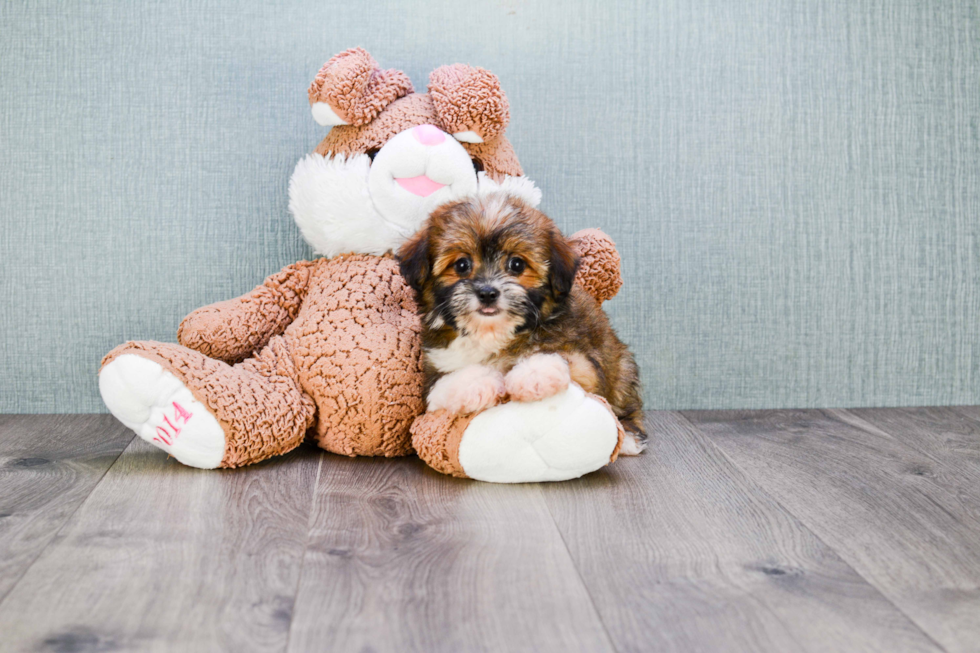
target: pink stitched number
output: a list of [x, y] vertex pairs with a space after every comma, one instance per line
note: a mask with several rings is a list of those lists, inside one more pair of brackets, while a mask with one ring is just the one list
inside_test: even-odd
[[181, 430], [179, 427], [174, 426], [166, 415], [164, 415], [164, 419], [167, 424], [174, 432], [174, 440], [180, 434]]
[[[160, 442], [171, 446], [181, 431], [180, 427], [176, 426], [172, 423], [167, 415], [164, 415], [164, 422], [174, 431], [172, 435], [165, 427], [159, 426], [156, 428], [158, 436], [154, 437], [154, 441]], [[174, 417], [174, 422], [178, 422], [182, 421], [185, 425], [193, 415], [178, 403], [175, 400], [172, 404], [175, 410]]]
[[158, 434], [157, 436], [153, 438], [155, 442], [156, 441], [164, 443], [168, 445], [172, 444], [169, 438], [169, 433], [162, 427], [157, 427], [156, 430]]
[[178, 403], [174, 400], [173, 405], [175, 409], [175, 420], [179, 418], [183, 420], [185, 424], [188, 422], [192, 415]]

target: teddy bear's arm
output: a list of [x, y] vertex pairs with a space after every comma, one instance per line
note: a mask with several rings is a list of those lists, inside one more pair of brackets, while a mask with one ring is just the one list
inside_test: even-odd
[[288, 266], [266, 279], [262, 285], [240, 297], [199, 308], [184, 318], [178, 329], [177, 338], [181, 345], [231, 364], [241, 361], [266, 345], [273, 336], [282, 334], [299, 312], [315, 262], [302, 261]]
[[600, 303], [613, 297], [617, 294], [622, 285], [622, 279], [620, 269], [620, 257], [615, 244], [609, 236], [597, 229], [582, 229], [570, 237], [573, 248], [580, 257], [580, 263], [575, 280]]

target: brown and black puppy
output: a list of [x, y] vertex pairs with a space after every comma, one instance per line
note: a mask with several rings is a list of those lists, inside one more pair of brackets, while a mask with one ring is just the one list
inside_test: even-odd
[[496, 404], [506, 396], [518, 401], [536, 401], [564, 391], [571, 381], [607, 400], [630, 437], [623, 443], [622, 454], [639, 453], [644, 445], [638, 369], [631, 353], [616, 335], [596, 300], [574, 282], [578, 260], [574, 250], [549, 218], [520, 199], [500, 192], [439, 206], [418, 234], [397, 253], [403, 275], [415, 290], [423, 315], [423, 346], [428, 410], [446, 409], [466, 415]]

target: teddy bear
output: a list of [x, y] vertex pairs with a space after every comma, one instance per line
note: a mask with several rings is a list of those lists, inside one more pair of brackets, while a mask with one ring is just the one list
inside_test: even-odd
[[[426, 93], [416, 93], [405, 72], [382, 69], [364, 49], [352, 48], [328, 60], [307, 91], [313, 118], [330, 130], [314, 152], [299, 160], [289, 181], [289, 208], [302, 234], [320, 257], [287, 265], [244, 296], [196, 309], [179, 324], [176, 344], [131, 340], [105, 355], [99, 374], [100, 394], [111, 413], [143, 439], [187, 465], [202, 468], [236, 468], [290, 451], [309, 438], [328, 451], [349, 456], [403, 456], [415, 453], [439, 473], [496, 482], [534, 482], [575, 478], [615, 460], [623, 437], [622, 428], [603, 399], [572, 385], [558, 395], [530, 403], [506, 402], [470, 416], [424, 411], [420, 316], [412, 293], [392, 253], [416, 232], [435, 206], [473, 194], [509, 192], [536, 206], [542, 195], [524, 172], [504, 132], [510, 119], [508, 103], [495, 74], [459, 63], [432, 71]], [[582, 261], [576, 279], [600, 302], [615, 295], [621, 284], [618, 255], [611, 238], [592, 228], [571, 237]]]

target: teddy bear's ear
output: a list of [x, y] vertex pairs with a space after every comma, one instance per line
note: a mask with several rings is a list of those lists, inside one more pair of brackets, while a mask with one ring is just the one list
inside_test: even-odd
[[615, 244], [611, 237], [597, 229], [585, 229], [572, 234], [569, 240], [581, 263], [576, 273], [575, 282], [579, 284], [600, 303], [610, 299], [616, 295], [622, 286], [621, 260]]
[[351, 48], [331, 58], [320, 70], [308, 90], [309, 99], [315, 121], [325, 126], [346, 125], [363, 125], [371, 121], [392, 101], [413, 92], [413, 86], [405, 73], [394, 69], [382, 70], [370, 54], [360, 48]]
[[496, 76], [486, 70], [461, 64], [440, 67], [431, 73], [428, 88], [436, 110], [445, 128], [460, 142], [481, 143], [503, 133], [510, 119], [509, 105]]

